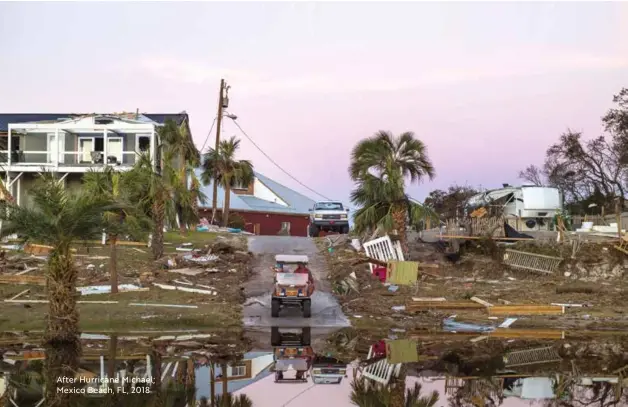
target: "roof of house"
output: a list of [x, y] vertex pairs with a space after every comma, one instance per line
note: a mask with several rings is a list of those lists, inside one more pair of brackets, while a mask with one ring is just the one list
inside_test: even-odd
[[[263, 184], [277, 196], [281, 200], [285, 202], [288, 206], [283, 205], [279, 203], [269, 201], [250, 195], [239, 195], [230, 190], [230, 209], [234, 211], [242, 211], [265, 212], [303, 214], [307, 215], [313, 206], [315, 201], [255, 171], [256, 179]], [[199, 202], [199, 207], [211, 207], [212, 203], [213, 187], [213, 183], [201, 186], [201, 192], [206, 196], [206, 203]], [[225, 192], [223, 188], [218, 186], [217, 202], [218, 209], [224, 207], [224, 200]], [[196, 175], [200, 179], [202, 170], [197, 168]]]
[[188, 116], [186, 112], [172, 114], [170, 113], [140, 113], [138, 117], [136, 113], [123, 112], [121, 113], [105, 113], [101, 114], [81, 113], [6, 113], [0, 114], [0, 132], [7, 132], [9, 123], [49, 122], [53, 122], [74, 117], [97, 115], [120, 117], [132, 119], [136, 118], [141, 120], [142, 116], [162, 125], [168, 119], [174, 120], [177, 124], [181, 124]]

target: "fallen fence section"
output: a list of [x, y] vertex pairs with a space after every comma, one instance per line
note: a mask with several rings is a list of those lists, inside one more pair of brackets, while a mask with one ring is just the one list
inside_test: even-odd
[[525, 252], [510, 249], [506, 249], [503, 259], [505, 264], [513, 268], [540, 272], [550, 274], [554, 273], [563, 259], [562, 258]]
[[533, 349], [517, 351], [507, 353], [504, 357], [505, 366], [508, 367], [524, 366], [538, 364], [560, 362], [562, 359], [553, 347], [542, 347]]
[[[364, 249], [367, 256], [382, 261], [387, 262], [390, 260], [404, 261], [404, 258], [400, 243], [397, 241], [393, 244], [389, 236], [385, 236], [370, 241], [363, 244]], [[369, 263], [370, 271], [372, 272], [374, 267], [373, 264]]]

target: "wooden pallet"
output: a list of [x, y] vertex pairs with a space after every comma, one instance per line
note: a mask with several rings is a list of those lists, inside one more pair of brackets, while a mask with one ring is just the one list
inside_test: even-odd
[[511, 352], [505, 355], [504, 359], [506, 368], [520, 366], [549, 363], [553, 363], [562, 361], [562, 359], [553, 347], [544, 347], [538, 348]]

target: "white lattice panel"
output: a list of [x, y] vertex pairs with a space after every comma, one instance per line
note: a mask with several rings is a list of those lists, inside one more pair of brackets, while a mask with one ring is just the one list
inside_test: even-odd
[[[382, 359], [376, 363], [368, 366], [363, 369], [362, 374], [365, 377], [378, 383], [385, 385], [387, 385], [392, 377], [398, 375], [401, 368], [401, 364], [396, 364], [392, 365], [388, 363], [386, 359]], [[372, 346], [367, 357], [367, 360], [373, 357]]]
[[[363, 244], [366, 255], [372, 258], [383, 261], [395, 260], [404, 261], [404, 257], [399, 240], [393, 244], [389, 236], [388, 235], [383, 237], [372, 240]], [[374, 267], [373, 264], [368, 264], [372, 273]]]

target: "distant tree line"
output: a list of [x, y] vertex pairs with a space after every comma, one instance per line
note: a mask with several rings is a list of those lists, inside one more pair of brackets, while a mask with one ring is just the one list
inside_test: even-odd
[[[565, 200], [565, 208], [572, 214], [580, 215], [598, 213], [603, 209], [608, 213], [613, 213], [618, 199], [621, 209], [625, 208], [626, 194], [628, 190], [628, 88], [624, 88], [613, 97], [614, 106], [601, 119], [604, 125], [604, 134], [589, 140], [584, 140], [582, 133], [568, 130], [553, 144], [547, 149], [543, 166], [531, 165], [519, 172], [519, 178], [536, 186], [549, 186], [558, 188], [563, 193]], [[463, 215], [462, 211], [469, 198], [478, 193], [477, 189], [467, 186], [452, 185], [446, 190], [437, 189], [430, 192], [424, 203], [426, 207], [434, 211], [443, 219], [458, 217]]]

